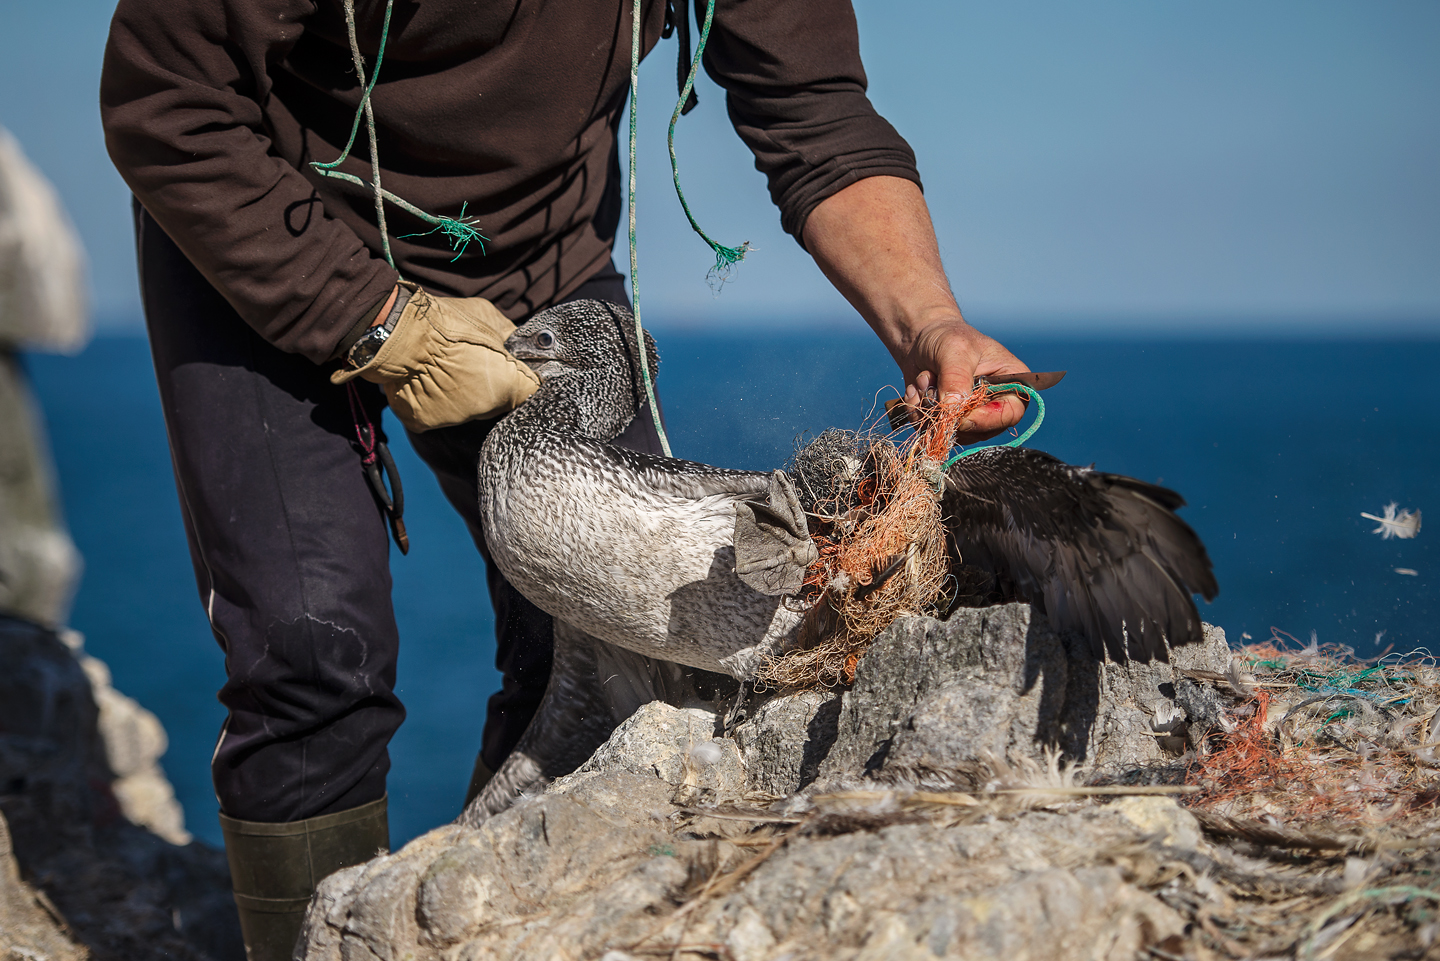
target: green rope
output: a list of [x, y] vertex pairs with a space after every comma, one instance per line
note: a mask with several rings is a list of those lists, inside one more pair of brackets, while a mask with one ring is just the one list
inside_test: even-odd
[[[463, 203], [459, 218], [431, 215], [382, 187], [378, 151], [378, 141], [371, 96], [378, 79], [387, 42], [394, 0], [387, 0], [379, 49], [368, 83], [359, 46], [353, 0], [343, 0], [353, 64], [363, 92], [346, 145], [339, 156], [330, 163], [314, 161], [310, 165], [319, 175], [372, 190], [384, 257], [394, 267], [383, 203], [387, 201], [432, 226], [431, 230], [399, 236], [404, 237], [426, 236], [438, 231], [446, 237], [458, 260], [471, 242], [479, 242], [483, 254], [486, 238], [474, 225], [478, 218], [466, 218]], [[632, 33], [629, 138], [628, 233], [631, 270], [631, 288], [640, 366], [650, 408], [665, 457], [673, 456], [661, 419], [646, 352], [640, 303], [636, 233], [636, 154], [638, 107], [638, 74], [642, 33], [641, 0], [632, 0]], [[723, 281], [729, 268], [743, 259], [750, 246], [748, 242], [735, 249], [718, 244], [701, 229], [689, 207], [680, 184], [674, 137], [676, 124], [694, 84], [713, 20], [715, 0], [707, 0], [707, 11], [691, 68], [669, 127], [668, 141], [674, 184], [685, 213], [693, 229], [716, 254], [716, 262], [709, 275]], [[336, 169], [348, 158], [356, 140], [362, 115], [365, 119], [371, 155], [371, 180], [368, 184], [362, 178]]]
[[636, 239], [636, 189], [637, 183], [636, 158], [638, 100], [638, 77], [642, 26], [641, 0], [632, 0], [631, 95], [630, 99], [628, 160], [629, 166], [628, 199], [628, 232], [631, 274], [631, 290], [639, 363], [654, 424], [665, 456], [673, 456], [661, 419], [653, 382], [650, 373], [641, 318], [641, 305], [639, 293], [638, 258]]
[[[713, 240], [698, 224], [688, 204], [681, 186], [675, 142], [676, 126], [695, 83], [714, 16], [715, 0], [708, 0], [705, 16], [690, 70], [670, 120], [667, 141], [672, 169], [672, 176], [676, 193], [692, 229], [715, 253], [715, 264], [707, 276], [713, 282], [723, 283], [728, 277], [730, 267], [744, 259], [751, 245], [747, 240], [737, 248], [727, 247]], [[682, 9], [681, 16], [686, 16]]]
[[[353, 64], [363, 92], [345, 148], [335, 160], [328, 163], [314, 161], [309, 164], [319, 175], [372, 190], [384, 258], [395, 269], [383, 203], [388, 201], [433, 227], [429, 231], [400, 235], [404, 237], [425, 236], [439, 231], [457, 253], [451, 262], [461, 257], [471, 242], [479, 242], [483, 255], [485, 238], [474, 225], [478, 218], [466, 218], [463, 203], [459, 219], [432, 215], [383, 188], [378, 157], [377, 129], [370, 97], [378, 78], [386, 47], [394, 0], [387, 0], [380, 43], [372, 73], [367, 85], [362, 54], [359, 48], [353, 0], [343, 0]], [[362, 115], [366, 122], [370, 151], [372, 179], [370, 183], [336, 168], [347, 159], [355, 143]]]
[[[362, 96], [362, 105], [367, 102], [378, 78], [378, 74], [383, 58], [392, 11], [391, 3], [387, 3], [382, 29], [381, 43], [372, 77]], [[330, 163], [312, 162], [311, 166], [320, 171], [332, 170], [347, 158], [354, 144], [358, 132], [362, 111], [357, 109], [347, 143], [339, 157]], [[346, 0], [344, 5], [347, 21], [347, 30], [351, 41], [352, 62], [360, 58], [355, 22], [353, 0]], [[358, 77], [361, 84], [365, 85], [363, 61], [356, 64]]]
[[986, 385], [987, 397], [1010, 393], [1023, 393], [1038, 405], [1036, 418], [1029, 428], [1017, 437], [1000, 445], [990, 445], [986, 447], [976, 447], [956, 452], [942, 465], [941, 470], [945, 471], [962, 458], [993, 447], [1019, 447], [1037, 431], [1043, 421], [1045, 413], [1044, 403], [1038, 392], [1029, 386], [1017, 384], [1002, 384], [1000, 385]]
[[466, 219], [465, 212], [468, 202], [463, 202], [459, 218], [430, 218], [424, 213], [398, 197], [393, 197], [392, 202], [435, 225], [431, 230], [400, 235], [401, 238], [427, 236], [438, 231], [448, 238], [451, 248], [457, 252], [450, 262], [457, 261], [471, 242], [479, 243], [482, 255], [486, 253], [484, 242], [488, 240], [473, 224], [477, 218]]
[[[667, 141], [672, 169], [672, 177], [677, 196], [693, 230], [715, 253], [715, 263], [707, 275], [711, 282], [724, 283], [732, 266], [742, 260], [751, 248], [748, 241], [735, 248], [725, 246], [715, 241], [700, 227], [689, 206], [681, 186], [675, 144], [676, 126], [694, 86], [714, 17], [715, 0], [707, 0], [706, 13], [690, 69], [669, 122]], [[631, 84], [628, 157], [629, 161], [628, 216], [631, 292], [639, 351], [644, 355], [644, 345], [639, 288], [636, 230], [636, 194], [637, 182], [636, 159], [638, 104], [638, 76], [642, 31], [641, 0], [632, 0]], [[653, 384], [646, 357], [641, 364], [647, 397], [665, 456], [672, 456], [667, 436], [661, 423]]]

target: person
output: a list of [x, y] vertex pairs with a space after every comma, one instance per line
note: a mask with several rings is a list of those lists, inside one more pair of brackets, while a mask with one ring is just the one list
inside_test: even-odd
[[[391, 607], [385, 505], [358, 462], [372, 456], [387, 402], [485, 553], [476, 504], [475, 456], [488, 428], [536, 387], [535, 376], [502, 350], [513, 321], [581, 296], [628, 303], [611, 255], [622, 208], [616, 135], [629, 88], [631, 2], [486, 3], [449, 0], [397, 4], [381, 52], [384, 0], [158, 0], [119, 0], [106, 49], [100, 97], [108, 151], [133, 193], [143, 301], [187, 535], [203, 606], [226, 657], [225, 720], [211, 764], [238, 904], [252, 959], [288, 956], [306, 901], [320, 877], [385, 845], [386, 745], [405, 714], [394, 692], [397, 634]], [[946, 281], [911, 148], [870, 104], [849, 0], [721, 0], [703, 59], [790, 232], [890, 349], [905, 379], [907, 400], [969, 391], [973, 376], [1026, 370], [1011, 353], [967, 324]], [[503, 761], [535, 710], [549, 673], [550, 622], [487, 566], [504, 688], [490, 700], [473, 789]], [[352, 56], [348, 12], [365, 71], [382, 70], [370, 96], [376, 135], [362, 131], [336, 179], [311, 165], [340, 157], [364, 93]], [[643, 53], [690, 20], [683, 1], [641, 0]], [[1017, 422], [1023, 408], [1009, 397], [972, 414], [959, 439], [971, 443]], [[476, 224], [487, 239], [454, 252], [433, 224], [436, 213]], [[615, 442], [658, 453], [655, 424], [642, 415]], [[414, 206], [386, 205], [383, 235], [370, 189], [373, 163], [385, 188]]]

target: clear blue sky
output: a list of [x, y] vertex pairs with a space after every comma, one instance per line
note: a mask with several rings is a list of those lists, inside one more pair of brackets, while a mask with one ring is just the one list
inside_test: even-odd
[[[863, 48], [875, 103], [915, 147], [954, 287], [972, 321], [991, 329], [1030, 324], [1092, 330], [1115, 325], [1177, 330], [1261, 322], [1291, 329], [1356, 324], [1369, 331], [1396, 324], [1440, 328], [1440, 3], [1189, 0], [1086, 3], [857, 0]], [[701, 223], [726, 243], [749, 239], [758, 250], [717, 298], [704, 283], [708, 251], [689, 234], [669, 187], [663, 129], [673, 99], [673, 48], [667, 43], [642, 71], [641, 264], [648, 324], [856, 323], [801, 250], [784, 233], [747, 152], [728, 128], [721, 95], [706, 82], [700, 110], [681, 121], [682, 172]], [[111, 1], [51, 0], [44, 3], [8, 3], [0, 17], [0, 118], [63, 193], [90, 252], [96, 311], [106, 325], [134, 323], [138, 312], [126, 190], [104, 156], [95, 94]]]

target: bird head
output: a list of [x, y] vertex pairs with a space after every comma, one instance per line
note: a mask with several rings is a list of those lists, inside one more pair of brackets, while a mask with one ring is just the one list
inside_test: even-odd
[[[636, 329], [633, 315], [623, 307], [593, 299], [564, 303], [535, 314], [509, 336], [504, 346], [513, 356], [530, 366], [542, 380], [542, 390], [527, 405], [545, 406], [547, 396], [577, 409], [586, 434], [608, 440], [622, 431], [645, 402], [646, 394], [636, 350]], [[652, 382], [658, 374], [658, 355], [653, 338], [644, 332], [645, 351]]]

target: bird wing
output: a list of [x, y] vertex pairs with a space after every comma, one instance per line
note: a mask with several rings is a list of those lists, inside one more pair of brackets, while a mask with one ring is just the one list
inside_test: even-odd
[[615, 465], [636, 474], [645, 485], [658, 492], [682, 498], [695, 498], [727, 494], [746, 497], [767, 493], [770, 475], [758, 472], [732, 470], [675, 458], [666, 458], [596, 442]]
[[1167, 660], [1168, 647], [1201, 640], [1201, 621], [1192, 596], [1196, 592], [1210, 600], [1219, 592], [1204, 545], [1192, 529], [1173, 512], [1186, 502], [1174, 491], [1127, 477], [1071, 466], [1041, 451], [995, 446], [961, 459], [948, 470], [941, 504], [954, 547], [964, 564], [989, 574], [988, 589], [1006, 599], [1025, 599], [1042, 606], [1053, 626], [1085, 635], [1097, 659]]

